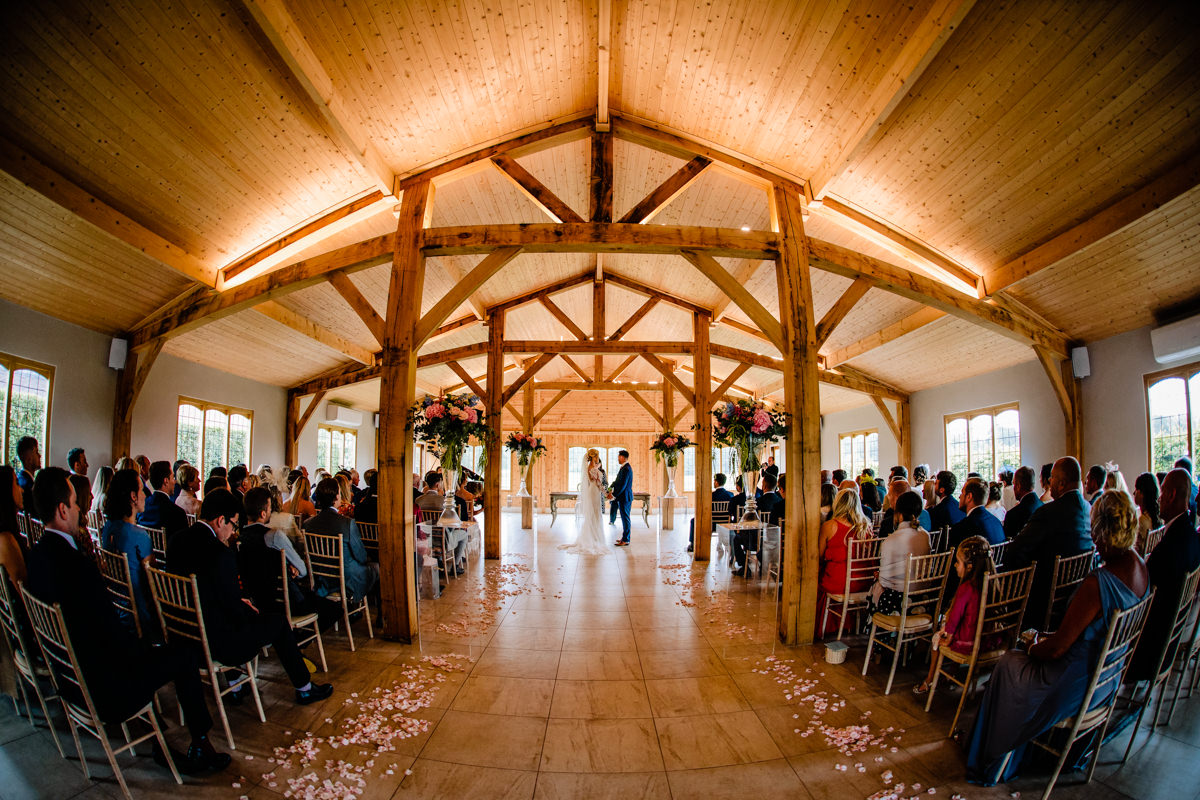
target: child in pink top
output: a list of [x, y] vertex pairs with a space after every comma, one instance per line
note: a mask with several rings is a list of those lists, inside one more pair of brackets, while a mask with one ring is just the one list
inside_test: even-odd
[[943, 626], [932, 638], [930, 669], [926, 679], [912, 690], [918, 695], [926, 693], [934, 677], [938, 661], [937, 654], [939, 647], [946, 646], [956, 652], [969, 654], [974, 647], [984, 576], [995, 571], [988, 541], [980, 535], [965, 538], [957, 548], [954, 568], [959, 579], [959, 585]]

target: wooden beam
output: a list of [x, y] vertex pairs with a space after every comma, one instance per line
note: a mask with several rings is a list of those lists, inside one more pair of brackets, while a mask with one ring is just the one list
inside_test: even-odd
[[1159, 177], [1141, 188], [1123, 196], [1092, 217], [1064, 231], [1030, 251], [984, 272], [983, 285], [985, 296], [993, 295], [1089, 246], [1107, 238], [1200, 185], [1200, 152], [1196, 152], [1174, 165]]
[[[593, 381], [593, 377], [568, 355], [564, 353], [560, 355], [563, 361], [567, 363], [570, 368], [585, 382], [589, 382]], [[632, 356], [631, 358], [636, 358], [636, 356]]]
[[[743, 286], [750, 284], [764, 264], [770, 263], [773, 269], [774, 263], [755, 260], [747, 260], [742, 262], [741, 266], [734, 269], [732, 273], [736, 281]], [[726, 319], [726, 313], [733, 304], [733, 300], [725, 295], [716, 305], [713, 310], [713, 318], [716, 323], [723, 323]], [[757, 332], [759, 336], [763, 336], [761, 332]]]
[[167, 239], [112, 207], [103, 200], [80, 187], [6, 138], [0, 135], [0, 169], [43, 196], [128, 245], [161, 262], [183, 276], [211, 287], [215, 285], [217, 278], [216, 268], [190, 253], [183, 247]]
[[695, 353], [693, 360], [695, 392], [695, 514], [694, 561], [707, 561], [710, 555], [712, 515], [712, 455], [713, 437], [711, 408], [712, 404], [712, 378], [710, 370], [711, 362], [709, 351], [710, 317], [696, 313], [693, 318]]
[[717, 321], [717, 324], [722, 325], [741, 332], [755, 337], [777, 348], [777, 345], [764, 333], [757, 328], [728, 317], [723, 317]]
[[435, 304], [428, 312], [421, 316], [416, 329], [416, 347], [420, 347], [439, 326], [448, 319], [451, 313], [470, 298], [478, 289], [521, 252], [519, 247], [502, 247], [491, 252], [441, 298]]
[[648, 222], [700, 177], [713, 162], [705, 156], [696, 156], [648, 194], [620, 219], [620, 223], [644, 224]]
[[570, 393], [570, 390], [559, 390], [557, 394], [549, 400], [546, 403], [533, 419], [532, 427], [536, 427], [550, 410], [561, 400]]
[[660, 384], [656, 381], [642, 382], [632, 381], [598, 382], [589, 379], [588, 381], [562, 381], [558, 380], [544, 381], [534, 381], [537, 390], [603, 391], [625, 392], [630, 391], [660, 391]]
[[541, 296], [536, 299], [566, 328], [569, 333], [579, 340], [587, 340], [588, 336], [570, 317], [557, 306], [549, 296]]
[[638, 357], [636, 354], [631, 354], [611, 373], [607, 377], [605, 380], [609, 382], [615, 381]]
[[1067, 433], [1067, 443], [1071, 445], [1072, 429], [1076, 422], [1076, 411], [1072, 389], [1068, 384], [1062, 368], [1063, 360], [1057, 358], [1044, 347], [1034, 346], [1034, 351], [1049, 381], [1057, 399], [1064, 419], [1064, 427]]
[[736, 380], [748, 370], [751, 365], [746, 363], [741, 363], [735, 367], [723, 381], [719, 384], [717, 388], [711, 392], [711, 397], [719, 398], [724, 396], [729, 389], [734, 386]]
[[[848, 365], [841, 365], [836, 372], [844, 376], [864, 382], [875, 388], [877, 394], [882, 397], [888, 397], [889, 399], [908, 398], [908, 394], [904, 389]], [[831, 371], [822, 369], [822, 374]]]
[[711, 310], [666, 291], [650, 286], [632, 278], [611, 272], [605, 272], [605, 280], [609, 282], [645, 296], [656, 298], [662, 302], [677, 306], [691, 313], [703, 313], [712, 314]]
[[505, 404], [504, 408], [512, 415], [518, 427], [524, 429], [524, 415], [516, 410], [516, 409], [511, 402]]
[[616, 223], [585, 222], [581, 223], [460, 226], [426, 229], [424, 236], [426, 256], [461, 255], [488, 252], [498, 247], [519, 246], [532, 253], [560, 252], [680, 254], [684, 249], [702, 251], [714, 256], [765, 259], [775, 258], [777, 254], [777, 237], [773, 232], [708, 227], [655, 225], [651, 226]]
[[896, 441], [898, 446], [901, 444], [903, 437], [902, 433], [896, 420], [891, 411], [887, 406], [883, 399], [877, 395], [871, 395], [872, 402], [876, 407]]
[[782, 359], [761, 355], [737, 348], [722, 345], [710, 344], [710, 354], [714, 357], [777, 371], [782, 371], [783, 367]]
[[450, 361], [445, 363], [463, 382], [470, 390], [486, 404], [487, 400], [487, 393], [470, 375], [457, 361]]
[[901, 465], [912, 465], [911, 407], [910, 400], [897, 401], [897, 422], [901, 435], [898, 446], [898, 460]]
[[487, 343], [476, 343], [445, 350], [436, 351], [420, 355], [417, 359], [417, 365], [418, 369], [462, 359], [481, 356], [487, 353]]
[[501, 310], [490, 314], [487, 321], [488, 331], [487, 354], [487, 383], [488, 387], [487, 418], [494, 434], [486, 442], [486, 454], [484, 502], [484, 554], [486, 558], [497, 559], [501, 557], [500, 462], [502, 455], [501, 443], [503, 439], [502, 427], [504, 355], [501, 346], [505, 324], [505, 312]]
[[385, 326], [383, 318], [352, 281], [347, 273], [343, 271], [336, 271], [328, 275], [328, 280], [331, 286], [337, 291], [365, 325], [381, 346], [385, 336]]
[[307, 222], [266, 244], [223, 268], [220, 273], [221, 287], [272, 257], [279, 258], [281, 254], [302, 249], [339, 229], [343, 229], [387, 208], [394, 204], [394, 197], [377, 189], [344, 204]]
[[549, 297], [557, 293], [593, 280], [593, 273], [590, 269], [578, 275], [550, 284], [490, 306], [486, 310], [488, 315], [501, 310], [506, 311], [537, 300], [542, 297]]
[[946, 312], [933, 308], [926, 307], [901, 320], [827, 355], [825, 361], [827, 367], [832, 368], [900, 338], [946, 316]]
[[[555, 358], [557, 354], [551, 354], [547, 353], [540, 356], [531, 364], [527, 367], [521, 375], [517, 377], [511, 385], [503, 390], [503, 402], [506, 404], [513, 399], [518, 391], [539, 371], [547, 364]], [[494, 391], [494, 387], [488, 386]]]
[[607, 132], [611, 127], [609, 108], [609, 93], [611, 62], [612, 0], [598, 0], [597, 9], [597, 102], [596, 131]]
[[544, 353], [613, 354], [641, 353], [688, 354], [692, 353], [692, 342], [645, 341], [623, 340], [615, 342], [588, 340], [584, 341], [573, 340], [508, 340], [502, 343], [503, 352], [519, 354]]
[[206, 324], [302, 289], [317, 285], [327, 280], [329, 274], [340, 270], [357, 271], [387, 263], [392, 259], [395, 242], [395, 235], [389, 234], [354, 244], [283, 267], [223, 292], [207, 291], [191, 305], [175, 314], [157, 320], [135, 332], [130, 345], [135, 349], [146, 346], [150, 341], [161, 336], [172, 337], [194, 330]]
[[[593, 283], [592, 301], [592, 340], [596, 342], [604, 341], [606, 326], [605, 289], [603, 281], [597, 281]], [[598, 354], [594, 356], [593, 370], [594, 374], [594, 380], [599, 381], [603, 378], [603, 356]]]
[[335, 351], [343, 354], [363, 364], [374, 364], [376, 352], [344, 339], [326, 328], [275, 301], [268, 301], [253, 307], [254, 311], [319, 343]]
[[[524, 386], [522, 392], [522, 413], [519, 418], [522, 432], [528, 435], [532, 435], [536, 412], [535, 403], [535, 390], [532, 382], [527, 382]], [[522, 529], [532, 529], [534, 520], [534, 497], [522, 497], [521, 502], [521, 523]], [[529, 494], [533, 494], [533, 473], [532, 464], [526, 467], [522, 476], [522, 483]], [[504, 458], [511, 458], [510, 454], [505, 454]]]
[[[450, 393], [458, 391], [469, 387], [464, 383], [460, 383], [445, 389], [446, 392]], [[481, 385], [486, 386], [486, 383], [480, 383], [486, 381], [486, 374], [473, 377], [473, 380]], [[517, 364], [506, 364], [503, 369], [503, 372], [506, 373], [511, 370], [520, 368]]]
[[349, 362], [293, 386], [290, 390], [296, 392], [298, 396], [303, 396], [320, 391], [324, 391], [381, 377], [379, 363], [369, 366], [365, 366], [356, 362]]
[[856, 278], [821, 319], [816, 328], [816, 342], [818, 349], [826, 342], [836, 327], [871, 288], [871, 282], [864, 278]]
[[469, 327], [481, 323], [479, 319], [473, 316], [467, 316], [442, 324], [431, 333], [427, 341], [465, 327]]
[[509, 155], [501, 154], [490, 158], [491, 163], [519, 190], [548, 216], [555, 223], [569, 222], [584, 222], [583, 218], [572, 209], [549, 188]]
[[297, 438], [302, 434], [304, 429], [308, 424], [321, 401], [322, 401], [328, 392], [322, 390], [315, 393], [305, 410], [298, 419], [296, 429]]
[[295, 390], [289, 390], [287, 394], [285, 422], [285, 464], [292, 465], [298, 464], [298, 445], [299, 431], [298, 426], [300, 397]]
[[[451, 286], [457, 286], [463, 283], [465, 274], [452, 259], [442, 259], [441, 265]], [[483, 321], [486, 317], [486, 310], [476, 294], [472, 293], [465, 299], [466, 303], [478, 320]]]
[[820, 370], [818, 377], [820, 382], [873, 396], [877, 396], [899, 401], [908, 399], [908, 394], [880, 382], [868, 379], [860, 375], [852, 375], [830, 370]]
[[[714, 399], [728, 396], [728, 389], [731, 388], [749, 397], [755, 396], [755, 392], [749, 388], [734, 383], [724, 391], [719, 394], [714, 391], [711, 394]], [[682, 365], [678, 368], [684, 372], [694, 375], [695, 373], [693, 368], [686, 365]], [[749, 368], [749, 364], [738, 364], [739, 367], [744, 366]], [[713, 377], [714, 381], [719, 379]]]
[[[694, 406], [695, 397], [692, 389], [685, 384], [679, 379], [674, 370], [669, 367], [653, 353], [641, 353], [641, 357], [662, 374], [668, 384], [675, 388], [686, 401]], [[667, 416], [664, 410], [664, 419]]]
[[624, 336], [654, 308], [661, 301], [656, 297], [651, 297], [644, 302], [613, 334], [607, 337], [607, 341], [618, 341]]
[[394, 191], [394, 174], [384, 158], [366, 135], [361, 121], [348, 119], [346, 111], [349, 106], [337, 90], [336, 85], [309, 44], [300, 27], [292, 17], [286, 0], [241, 0], [242, 5], [259, 28], [263, 35], [286, 65], [310, 101], [344, 150], [362, 165], [366, 172], [374, 178], [381, 190], [390, 194]]
[[591, 145], [590, 196], [590, 221], [596, 223], [611, 223], [613, 219], [613, 162], [614, 140], [611, 131], [605, 132], [597, 131], [592, 134]]
[[654, 422], [666, 431], [667, 425], [663, 418], [648, 401], [643, 398], [637, 391], [630, 390], [626, 390], [628, 394], [640, 404], [650, 415]]
[[131, 351], [127, 354], [125, 366], [118, 373], [114, 409], [111, 450], [114, 461], [120, 457], [132, 455], [131, 450], [133, 411], [153, 365], [166, 341], [160, 338], [141, 352]]
[[723, 292], [733, 300], [750, 318], [753, 323], [782, 351], [782, 341], [779, 323], [745, 287], [734, 279], [727, 270], [709, 254], [700, 251], [684, 250], [681, 255]]
[[689, 410], [693, 410], [690, 405], [685, 405], [674, 418], [672, 422], [672, 429], [678, 428], [683, 418], [685, 417]]
[[823, 196], [831, 181], [838, 177], [887, 121], [940, 51], [974, 4], [974, 0], [936, 0], [926, 7], [918, 24], [908, 37], [885, 73], [871, 83], [872, 88], [869, 96], [854, 104], [852, 111], [854, 123], [835, 144], [824, 151], [826, 155], [809, 179], [812, 194], [817, 197]]

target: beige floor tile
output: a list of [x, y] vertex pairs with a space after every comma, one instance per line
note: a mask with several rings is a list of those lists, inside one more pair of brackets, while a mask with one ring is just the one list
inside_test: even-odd
[[513, 609], [503, 618], [502, 627], [545, 628], [562, 629], [567, 623], [568, 609], [564, 608], [560, 610], [530, 609]]
[[666, 772], [636, 773], [567, 773], [541, 772], [538, 776], [537, 786], [534, 794], [535, 800], [630, 800], [634, 798], [668, 798], [670, 792]]
[[653, 595], [632, 596], [625, 599], [626, 607], [633, 616], [648, 611], [655, 611], [668, 612], [680, 608], [679, 597], [673, 594], [669, 596], [665, 595], [661, 596]]
[[715, 714], [749, 710], [750, 706], [742, 695], [735, 682], [728, 676], [712, 676], [708, 677], [646, 680], [646, 689], [655, 717], [672, 717], [702, 714]]
[[[443, 680], [434, 684], [431, 689], [432, 695], [431, 706], [435, 708], [449, 708], [458, 692], [467, 679], [467, 674], [455, 672], [446, 674]], [[409, 680], [405, 672], [411, 668], [405, 665], [391, 665], [381, 672], [378, 685], [388, 687], [397, 682], [403, 682]]]
[[537, 772], [492, 768], [419, 759], [412, 766], [412, 775], [406, 777], [400, 788], [393, 796], [397, 798], [455, 798], [459, 800], [525, 800], [532, 797], [537, 776]]
[[651, 717], [651, 713], [644, 682], [637, 680], [604, 680], [588, 681], [556, 680], [554, 688], [554, 696], [550, 714], [551, 718], [572, 718], [603, 719]]
[[555, 678], [559, 669], [559, 652], [551, 650], [510, 649], [497, 647], [488, 647], [480, 655], [471, 673], [474, 676], [487, 676], [537, 678]]
[[726, 668], [715, 651], [710, 648], [690, 650], [643, 650], [639, 652], [644, 676], [647, 680], [655, 679], [714, 676], [727, 674]]
[[695, 621], [687, 609], [678, 606], [678, 608], [662, 610], [662, 609], [630, 611], [630, 617], [632, 625], [635, 629], [646, 628], [666, 628], [678, 626], [695, 626]]
[[641, 680], [643, 673], [637, 651], [613, 651], [611, 652], [563, 652], [559, 661], [557, 676], [558, 680]]
[[653, 721], [648, 719], [607, 720], [553, 719], [547, 724], [545, 744], [541, 761], [541, 771], [548, 772], [594, 773], [599, 772], [646, 772], [663, 770], [663, 762]]
[[[944, 791], [944, 779], [932, 774], [903, 753], [895, 754], [883, 751], [863, 753], [847, 756], [831, 749], [817, 752], [788, 759], [814, 800], [844, 800], [848, 797], [867, 797], [897, 783], [904, 783], [910, 792], [914, 783], [921, 784], [920, 794], [924, 797], [948, 799], [953, 793]], [[982, 800], [989, 792], [972, 790], [967, 795], [974, 800]], [[931, 797], [925, 794], [929, 787], [937, 787], [937, 794]], [[890, 770], [891, 783], [885, 783], [882, 776]], [[837, 770], [837, 765], [847, 766], [845, 771]], [[857, 771], [856, 764], [861, 764], [864, 772]], [[875, 762], [876, 757], [883, 758], [882, 762]], [[960, 770], [954, 777], [963, 777]], [[1002, 796], [1008, 797], [1007, 789]]]
[[627, 629], [631, 627], [629, 612], [623, 611], [576, 611], [572, 610], [569, 615], [567, 621], [568, 626], [574, 630], [598, 630]]
[[634, 629], [634, 635], [639, 651], [646, 650], [654, 651], [659, 650], [709, 650], [711, 646], [701, 633], [698, 628], [693, 625], [664, 628], [644, 629]]
[[562, 649], [564, 633], [562, 629], [550, 628], [526, 628], [502, 626], [491, 640], [489, 645], [506, 649], [551, 650], [557, 651]]
[[689, 798], [703, 798], [707, 800], [737, 800], [750, 797], [766, 797], [789, 798], [796, 800], [809, 800], [810, 796], [787, 760], [778, 760], [705, 769], [673, 771], [667, 773], [672, 795], [676, 800], [685, 800]]
[[530, 717], [515, 717], [473, 713], [450, 710], [446, 712], [421, 755], [426, 758], [460, 764], [511, 769], [533, 770], [537, 768], [546, 728], [546, 719]]
[[655, 720], [664, 762], [668, 770], [696, 769], [778, 759], [783, 756], [755, 714], [749, 710], [735, 713], [680, 717]]
[[637, 649], [632, 629], [596, 630], [577, 630], [568, 626], [561, 648], [563, 652], [576, 652], [633, 651]]
[[627, 600], [623, 595], [595, 596], [587, 591], [580, 591], [577, 586], [578, 594], [572, 597], [570, 611], [627, 611], [629, 606]]
[[549, 712], [555, 684], [554, 680], [517, 677], [483, 676], [471, 676], [465, 683], [456, 697], [452, 707], [456, 711], [509, 715], [545, 717]]

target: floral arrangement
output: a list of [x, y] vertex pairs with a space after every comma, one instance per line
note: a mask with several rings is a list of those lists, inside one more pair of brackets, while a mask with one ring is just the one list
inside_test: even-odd
[[665, 458], [668, 467], [674, 468], [677, 464], [679, 455], [682, 451], [695, 444], [685, 436], [668, 431], [658, 436], [651, 445], [650, 450], [654, 452], [656, 461], [660, 461]]
[[720, 445], [734, 448], [739, 456], [739, 469], [743, 472], [757, 472], [761, 466], [757, 455], [763, 445], [777, 441], [787, 434], [787, 413], [769, 407], [762, 401], [745, 399], [725, 402], [712, 411], [714, 419], [713, 433], [715, 442]]
[[505, 448], [518, 455], [518, 462], [521, 467], [531, 464], [547, 449], [541, 438], [519, 432], [514, 432], [509, 435], [505, 443]]
[[475, 394], [461, 394], [436, 397], [426, 396], [409, 410], [409, 421], [416, 439], [427, 443], [438, 455], [444, 470], [457, 475], [463, 450], [473, 437], [485, 442], [491, 434], [482, 402]]

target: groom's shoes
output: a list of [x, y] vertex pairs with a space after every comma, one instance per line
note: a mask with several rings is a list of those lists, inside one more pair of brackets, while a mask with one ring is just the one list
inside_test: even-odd
[[618, 540], [615, 542], [615, 546], [628, 546], [629, 542], [622, 540]]

